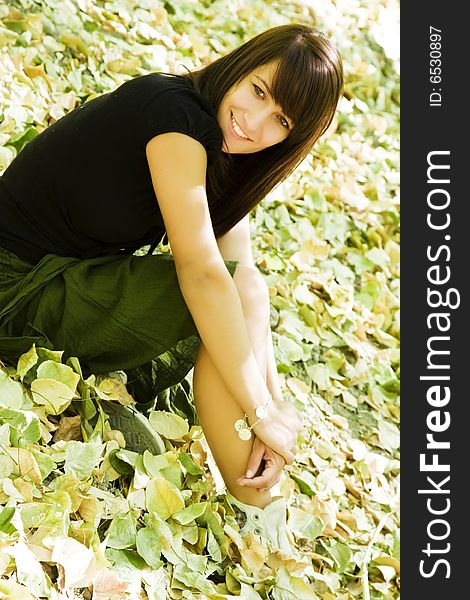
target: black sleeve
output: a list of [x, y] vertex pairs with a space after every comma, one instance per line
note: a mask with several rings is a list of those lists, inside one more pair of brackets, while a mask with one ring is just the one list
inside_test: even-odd
[[176, 132], [188, 135], [202, 144], [206, 150], [209, 163], [213, 160], [216, 154], [220, 153], [222, 145], [222, 135], [215, 112], [207, 99], [195, 91], [189, 83], [175, 80], [159, 75], [159, 85], [155, 85], [154, 75], [138, 77], [132, 81], [132, 90], [128, 89], [126, 93], [133, 92], [138, 100], [136, 108], [135, 125], [139, 143], [144, 146], [155, 136], [163, 133]]

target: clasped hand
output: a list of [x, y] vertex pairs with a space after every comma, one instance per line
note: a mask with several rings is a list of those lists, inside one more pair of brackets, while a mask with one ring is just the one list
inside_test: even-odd
[[[254, 428], [255, 438], [252, 450], [247, 466], [245, 477], [241, 477], [238, 481], [240, 485], [257, 488], [261, 491], [272, 487], [278, 482], [285, 464], [291, 464], [294, 459], [293, 451], [302, 425], [297, 410], [287, 402], [275, 402], [270, 405], [267, 416]], [[262, 472], [258, 474], [263, 460], [264, 464]]]

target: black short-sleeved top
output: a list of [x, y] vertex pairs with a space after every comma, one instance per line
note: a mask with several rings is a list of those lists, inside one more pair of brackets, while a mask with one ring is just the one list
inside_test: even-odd
[[206, 149], [209, 165], [222, 149], [222, 135], [215, 112], [209, 101], [195, 90], [189, 81], [157, 73], [134, 78], [123, 84], [114, 91], [93, 99], [63, 117], [32, 140], [13, 161], [0, 179], [0, 244], [22, 258], [35, 263], [48, 253], [84, 258], [119, 252], [131, 253], [145, 244], [158, 243], [166, 232], [152, 184], [145, 151], [147, 142], [158, 134], [169, 132], [183, 133], [199, 141]]

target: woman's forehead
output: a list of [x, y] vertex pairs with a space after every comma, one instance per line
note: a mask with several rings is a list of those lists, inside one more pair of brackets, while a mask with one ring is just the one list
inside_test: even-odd
[[251, 75], [258, 76], [266, 80], [270, 85], [274, 79], [275, 74], [279, 63], [275, 61], [262, 65], [254, 69]]

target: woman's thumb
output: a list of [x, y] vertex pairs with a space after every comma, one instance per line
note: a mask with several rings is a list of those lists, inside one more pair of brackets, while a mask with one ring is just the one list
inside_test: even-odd
[[252, 478], [257, 472], [259, 468], [265, 452], [265, 445], [256, 438], [253, 446], [251, 454], [248, 460], [247, 467], [245, 475], [246, 478]]

